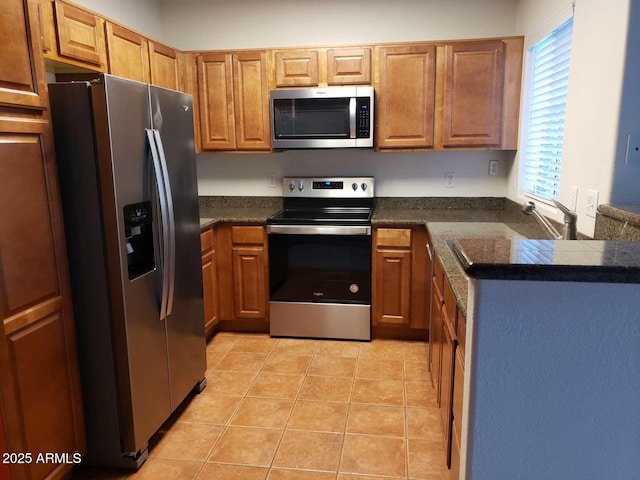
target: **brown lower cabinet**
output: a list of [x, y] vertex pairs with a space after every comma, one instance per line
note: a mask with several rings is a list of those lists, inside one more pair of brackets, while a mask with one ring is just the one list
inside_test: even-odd
[[210, 227], [201, 233], [202, 268], [203, 280], [204, 313], [205, 333], [207, 336], [211, 335], [214, 331], [219, 319], [218, 290], [218, 286], [217, 263], [215, 245], [215, 233], [213, 228]]
[[460, 457], [460, 444], [462, 432], [462, 405], [464, 390], [464, 365], [466, 326], [466, 321], [462, 313], [457, 307], [457, 302], [449, 280], [444, 271], [440, 258], [436, 256], [434, 260], [434, 272], [432, 283], [431, 333], [430, 346], [430, 364], [431, 376], [436, 392], [436, 396], [443, 434], [443, 440], [448, 465], [451, 469], [451, 479], [459, 479]]
[[242, 225], [223, 223], [215, 226], [215, 238], [218, 280], [218, 293], [220, 328], [225, 330], [268, 331], [268, 313], [269, 309], [268, 294], [268, 262], [266, 229], [264, 225]]
[[425, 227], [376, 227], [373, 232], [372, 275], [372, 324], [375, 336], [382, 336], [400, 338], [426, 338], [427, 326], [427, 315], [430, 284], [428, 280], [428, 273], [431, 269], [425, 245], [428, 237]]

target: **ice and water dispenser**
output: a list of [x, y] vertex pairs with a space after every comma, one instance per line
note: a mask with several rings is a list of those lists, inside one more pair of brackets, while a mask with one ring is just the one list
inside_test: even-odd
[[129, 281], [141, 276], [154, 269], [155, 265], [153, 226], [153, 219], [151, 202], [147, 201], [139, 203], [126, 205], [123, 209], [125, 228]]

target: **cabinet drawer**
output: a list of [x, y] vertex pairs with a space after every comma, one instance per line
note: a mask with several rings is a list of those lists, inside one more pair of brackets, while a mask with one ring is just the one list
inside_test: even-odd
[[457, 304], [455, 296], [452, 289], [448, 278], [445, 278], [443, 282], [444, 283], [443, 294], [443, 298], [445, 307], [447, 314], [447, 318], [454, 332], [456, 328], [456, 316]]
[[213, 248], [214, 244], [214, 236], [213, 231], [210, 227], [209, 229], [201, 233], [201, 252], [203, 253]]
[[232, 226], [232, 244], [264, 244], [264, 228], [261, 226]]
[[377, 228], [376, 247], [411, 247], [411, 229], [389, 228]]

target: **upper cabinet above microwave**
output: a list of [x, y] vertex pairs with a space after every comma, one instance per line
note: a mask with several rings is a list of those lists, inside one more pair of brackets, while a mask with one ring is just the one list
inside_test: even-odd
[[306, 87], [352, 85], [367, 85], [372, 83], [371, 47], [341, 47], [337, 48], [291, 49], [274, 50], [272, 54], [274, 67], [274, 78], [273, 83], [276, 88], [287, 87]]

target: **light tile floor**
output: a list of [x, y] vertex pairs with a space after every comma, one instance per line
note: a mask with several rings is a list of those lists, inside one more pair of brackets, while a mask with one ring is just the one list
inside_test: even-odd
[[448, 478], [435, 392], [428, 377], [427, 362], [427, 347], [426, 343], [379, 340], [364, 342], [271, 338], [267, 335], [218, 333], [207, 344], [208, 385], [202, 393], [191, 398], [177, 415], [152, 439], [149, 458], [136, 474], [79, 469], [74, 471], [73, 478], [148, 480], [392, 480], [400, 479], [443, 480]]

